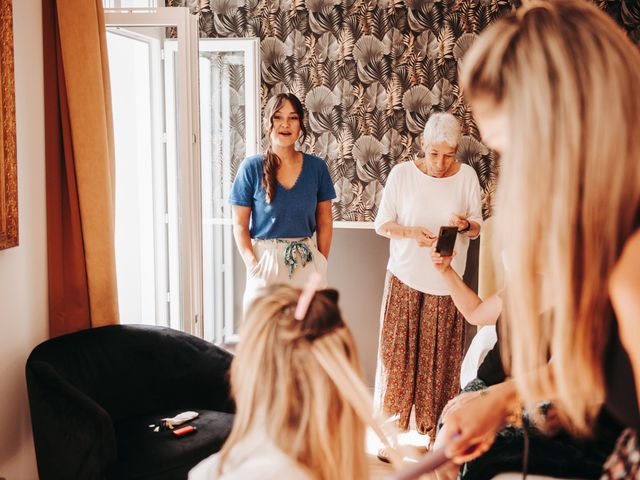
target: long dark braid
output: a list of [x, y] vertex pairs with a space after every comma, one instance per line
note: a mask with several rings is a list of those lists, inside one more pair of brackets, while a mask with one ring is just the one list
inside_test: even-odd
[[264, 127], [267, 133], [267, 148], [264, 154], [263, 175], [262, 184], [266, 194], [266, 202], [271, 203], [275, 197], [277, 181], [277, 170], [280, 164], [280, 158], [272, 151], [271, 139], [270, 135], [273, 128], [273, 118], [286, 100], [290, 101], [298, 116], [302, 134], [302, 140], [306, 139], [307, 134], [304, 122], [304, 110], [301, 102], [295, 95], [288, 93], [281, 93], [272, 97], [268, 102], [265, 108], [265, 113], [263, 119]]

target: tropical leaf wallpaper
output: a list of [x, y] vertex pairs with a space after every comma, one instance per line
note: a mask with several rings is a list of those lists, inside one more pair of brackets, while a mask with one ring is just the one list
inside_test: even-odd
[[[334, 220], [372, 221], [375, 217], [383, 188], [390, 170], [396, 163], [413, 159], [418, 152], [417, 140], [429, 116], [436, 111], [451, 111], [462, 121], [464, 134], [457, 156], [476, 170], [483, 190], [484, 215], [490, 215], [498, 167], [498, 157], [481, 143], [478, 131], [457, 83], [459, 61], [482, 29], [521, 3], [516, 0], [167, 0], [167, 6], [187, 6], [198, 16], [201, 37], [259, 37], [261, 41], [262, 80], [261, 99], [263, 106], [271, 95], [285, 91], [294, 92], [303, 102], [308, 112], [307, 125], [310, 134], [303, 149], [327, 160], [338, 195], [334, 208]], [[595, 0], [596, 4], [624, 26], [635, 43], [640, 44], [640, 5], [633, 0]], [[236, 137], [244, 138], [244, 131], [238, 131]]]

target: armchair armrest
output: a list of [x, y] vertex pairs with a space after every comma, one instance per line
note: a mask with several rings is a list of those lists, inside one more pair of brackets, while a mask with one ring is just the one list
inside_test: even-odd
[[207, 380], [205, 388], [206, 391], [205, 396], [210, 407], [218, 411], [228, 413], [235, 413], [235, 404], [231, 396], [231, 389], [229, 376], [231, 363], [233, 359], [233, 355], [219, 347], [214, 346], [212, 351], [208, 352], [207, 359], [207, 369], [203, 376]]
[[41, 480], [54, 479], [89, 478], [95, 479], [104, 478], [106, 468], [116, 460], [117, 450], [114, 428], [109, 414], [97, 403], [65, 380], [49, 364], [39, 361], [28, 361], [26, 368], [27, 383], [30, 403], [35, 447], [39, 473]]

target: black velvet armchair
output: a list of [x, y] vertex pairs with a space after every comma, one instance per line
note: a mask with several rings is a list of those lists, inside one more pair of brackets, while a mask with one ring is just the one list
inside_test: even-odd
[[[229, 394], [228, 372], [232, 357], [229, 353], [199, 338], [168, 328], [147, 326], [117, 325], [87, 330], [51, 339], [42, 343], [33, 350], [25, 366], [38, 469], [41, 480], [58, 479], [148, 479], [161, 480], [186, 479], [189, 469], [204, 458], [220, 449], [231, 429], [234, 407]], [[197, 432], [178, 438], [169, 431], [154, 432], [149, 425], [187, 410], [199, 411], [199, 417], [188, 424], [197, 426]]]

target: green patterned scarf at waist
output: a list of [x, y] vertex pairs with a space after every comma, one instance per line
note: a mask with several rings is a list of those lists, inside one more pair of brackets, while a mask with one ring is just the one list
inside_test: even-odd
[[291, 278], [298, 265], [298, 259], [299, 257], [303, 267], [309, 262], [313, 261], [313, 254], [306, 242], [308, 238], [290, 241], [288, 240], [277, 239], [278, 244], [279, 243], [287, 244], [284, 251], [284, 263], [289, 269], [289, 278]]

